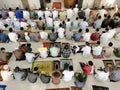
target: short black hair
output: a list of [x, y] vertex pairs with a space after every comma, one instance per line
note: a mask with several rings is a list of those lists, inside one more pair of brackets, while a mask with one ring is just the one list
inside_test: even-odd
[[1, 51], [6, 49], [3, 47], [2, 46]]
[[97, 28], [96, 30], [98, 33], [99, 29], [99, 28]]
[[97, 41], [97, 44], [100, 45], [100, 41]]
[[8, 24], [4, 24], [4, 25], [7, 29], [8, 25]]
[[86, 17], [85, 16], [83, 20], [86, 21]]
[[91, 66], [93, 66], [93, 62], [92, 61], [88, 61], [88, 64]]
[[28, 10], [27, 6], [25, 10], [28, 11]]
[[108, 42], [110, 43], [108, 44], [110, 47], [114, 45], [113, 44], [112, 42]]
[[22, 27], [20, 27], [21, 32], [23, 30], [25, 29]]
[[14, 70], [14, 72], [16, 72], [20, 71], [20, 69], [17, 65]]
[[52, 32], [54, 32], [54, 28], [53, 27]]
[[14, 30], [11, 28], [9, 28], [9, 31], [12, 32]]
[[70, 21], [69, 17], [67, 20], [68, 21]]
[[19, 7], [16, 7], [16, 10], [19, 10]]
[[34, 67], [34, 71], [37, 71], [38, 69], [38, 67]]
[[86, 32], [89, 32], [89, 29], [87, 27]]
[[101, 19], [101, 16], [98, 16], [98, 19]]
[[70, 72], [71, 71], [73, 71], [73, 66], [71, 64], [69, 67]]
[[9, 11], [12, 11], [12, 8], [9, 8]]
[[82, 28], [81, 30], [80, 28], [78, 32], [82, 32]]
[[42, 20], [41, 16], [40, 18], [39, 16], [39, 20]]
[[85, 42], [87, 43], [85, 44], [89, 46], [89, 42]]

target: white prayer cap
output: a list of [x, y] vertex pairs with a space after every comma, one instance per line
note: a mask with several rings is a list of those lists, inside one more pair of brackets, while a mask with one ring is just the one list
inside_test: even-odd
[[48, 8], [45, 9], [48, 10]]
[[9, 67], [8, 65], [4, 65], [3, 68], [4, 69], [6, 70], [10, 68]]
[[15, 21], [17, 21], [17, 18], [14, 18]]
[[78, 4], [76, 4], [75, 7], [78, 7]]
[[53, 9], [55, 10], [57, 8], [54, 7]]
[[27, 36], [28, 34], [28, 32], [23, 33]]

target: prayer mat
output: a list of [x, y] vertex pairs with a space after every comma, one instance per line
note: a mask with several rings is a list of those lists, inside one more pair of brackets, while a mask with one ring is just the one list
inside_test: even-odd
[[73, 66], [73, 62], [72, 59], [60, 59], [61, 70], [65, 70], [69, 68], [70, 64], [71, 65]]
[[116, 65], [120, 65], [120, 60], [116, 59], [115, 62]]
[[43, 42], [43, 47], [50, 48], [50, 42]]
[[113, 60], [103, 60], [104, 66], [109, 68], [110, 71], [112, 68], [114, 68], [115, 65], [114, 64]]
[[38, 67], [38, 71], [42, 73], [49, 73], [51, 76], [51, 73], [55, 70], [59, 70], [60, 68], [60, 62], [56, 60], [57, 61], [36, 61], [32, 63], [32, 69], [33, 71], [34, 67]]
[[93, 90], [109, 90], [109, 88], [108, 87], [100, 86], [92, 85]]
[[73, 86], [72, 85], [71, 90], [82, 90], [82, 88], [77, 87]]
[[56, 8], [57, 9], [61, 9], [62, 4], [60, 3], [62, 2], [53, 2], [53, 9]]
[[71, 90], [68, 88], [52, 88], [50, 89], [45, 89], [48, 90]]
[[92, 54], [94, 60], [95, 59], [100, 59], [104, 58], [103, 55], [103, 54], [97, 56]]
[[45, 30], [52, 30], [54, 28], [52, 27], [46, 27]]

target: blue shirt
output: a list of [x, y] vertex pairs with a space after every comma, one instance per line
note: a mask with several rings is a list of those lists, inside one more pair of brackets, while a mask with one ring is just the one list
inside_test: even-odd
[[23, 14], [20, 10], [16, 10], [15, 12], [16, 18], [21, 19], [23, 18]]
[[2, 42], [6, 42], [8, 39], [9, 41], [9, 39], [8, 35], [1, 33], [0, 34], [0, 39]]
[[81, 39], [82, 35], [81, 33], [76, 33], [73, 35], [73, 39], [76, 41], [79, 41]]

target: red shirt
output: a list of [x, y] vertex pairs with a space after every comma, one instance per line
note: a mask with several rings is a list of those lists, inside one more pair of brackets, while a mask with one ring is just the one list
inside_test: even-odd
[[96, 41], [99, 39], [100, 35], [100, 33], [96, 32], [94, 33], [92, 33], [91, 38], [91, 40]]
[[91, 73], [90, 73], [92, 69], [92, 66], [89, 65], [85, 65], [83, 69], [84, 69], [84, 73], [87, 75], [91, 75]]

